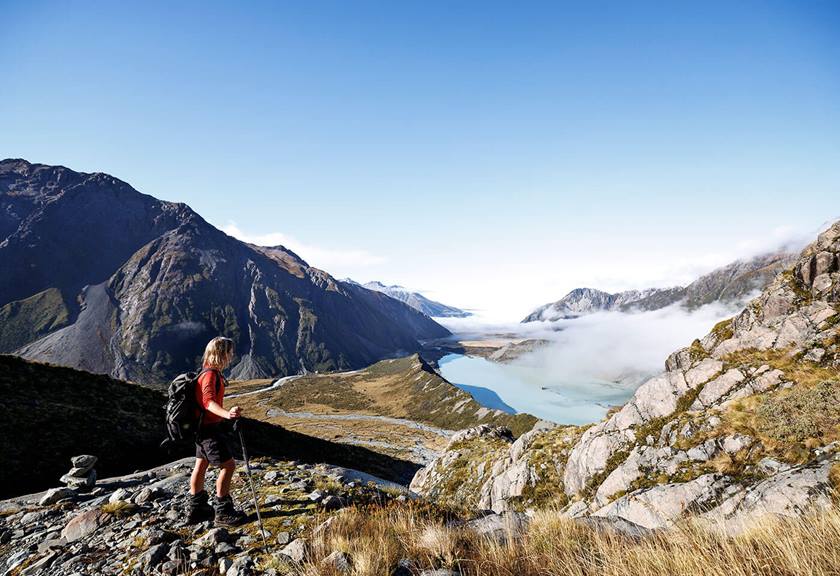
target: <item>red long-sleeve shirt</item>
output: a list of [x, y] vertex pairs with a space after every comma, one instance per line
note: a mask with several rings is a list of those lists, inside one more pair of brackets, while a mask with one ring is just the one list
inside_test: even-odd
[[[209, 369], [205, 368], [206, 371], [199, 376], [196, 388], [196, 399], [199, 405], [205, 409], [202, 421], [202, 427], [220, 422], [224, 419], [208, 410], [210, 402], [215, 401], [219, 406], [223, 407], [223, 401], [225, 390], [225, 380], [217, 370]], [[218, 385], [218, 394], [216, 391]]]

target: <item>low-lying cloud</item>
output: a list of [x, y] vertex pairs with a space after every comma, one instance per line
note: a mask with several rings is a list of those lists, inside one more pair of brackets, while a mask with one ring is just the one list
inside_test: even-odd
[[733, 315], [737, 311], [720, 304], [711, 304], [690, 312], [677, 304], [660, 310], [634, 313], [604, 312], [569, 320], [561, 320], [552, 324], [561, 331], [545, 334], [552, 344], [518, 359], [515, 363], [537, 369], [554, 381], [578, 381], [592, 379], [621, 382], [631, 386], [639, 384], [645, 378], [664, 370], [664, 361], [670, 353], [705, 335], [718, 322]]
[[572, 319], [524, 324], [482, 324], [480, 319], [449, 319], [444, 322], [460, 339], [476, 339], [492, 334], [523, 338], [540, 338], [550, 341], [548, 345], [518, 358], [510, 366], [526, 371], [543, 386], [552, 386], [596, 380], [618, 382], [627, 387], [634, 387], [646, 378], [664, 370], [664, 362], [669, 354], [703, 336], [718, 322], [737, 313], [739, 308], [713, 303], [690, 312], [678, 304], [654, 311], [638, 312], [600, 312]]

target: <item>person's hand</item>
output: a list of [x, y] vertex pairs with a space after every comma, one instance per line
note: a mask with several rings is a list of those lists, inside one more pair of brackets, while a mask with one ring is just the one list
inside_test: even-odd
[[234, 406], [236, 407], [231, 408], [229, 412], [228, 417], [230, 419], [236, 419], [240, 417], [241, 415], [241, 408], [238, 406]]

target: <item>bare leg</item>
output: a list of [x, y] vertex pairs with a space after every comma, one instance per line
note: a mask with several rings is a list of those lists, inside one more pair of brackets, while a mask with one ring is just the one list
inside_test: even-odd
[[216, 482], [216, 496], [223, 498], [229, 494], [230, 494], [230, 483], [233, 478], [233, 471], [236, 470], [236, 463], [232, 457], [231, 459], [226, 462], [222, 462], [221, 470], [219, 470], [219, 478]]
[[222, 464], [216, 484], [216, 493], [219, 498], [222, 498], [228, 495], [230, 491], [230, 487], [235, 468], [235, 460], [232, 458]]
[[201, 458], [196, 458], [195, 465], [190, 480], [190, 494], [194, 495], [199, 493], [204, 490], [205, 474], [209, 464], [208, 460]]

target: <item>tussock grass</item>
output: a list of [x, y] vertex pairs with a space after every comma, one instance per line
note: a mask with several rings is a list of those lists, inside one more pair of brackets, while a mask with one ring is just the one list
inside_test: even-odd
[[729, 354], [722, 358], [726, 369], [733, 367], [758, 367], [766, 364], [783, 372], [786, 379], [800, 385], [811, 386], [827, 380], [836, 379], [837, 373], [836, 368], [824, 366], [803, 359], [800, 354], [795, 354], [790, 350], [779, 350], [775, 349], [765, 350], [746, 349]]
[[834, 438], [840, 426], [840, 382], [824, 381], [812, 387], [807, 387], [801, 390], [791, 389], [767, 397], [759, 404], [758, 413], [763, 428], [769, 436], [780, 442], [803, 442], [809, 439], [818, 440], [818, 445]]
[[102, 505], [100, 509], [102, 512], [118, 518], [123, 518], [134, 514], [137, 510], [139, 506], [127, 501], [119, 500], [114, 502], [109, 502]]
[[599, 531], [565, 518], [552, 510], [536, 513], [527, 532], [519, 539], [510, 538], [504, 543], [479, 536], [461, 527], [447, 523], [448, 519], [423, 505], [407, 504], [371, 509], [350, 509], [339, 515], [324, 533], [313, 539], [310, 557], [299, 573], [308, 576], [337, 574], [332, 567], [321, 563], [335, 549], [349, 554], [352, 560], [351, 574], [355, 576], [377, 576], [391, 573], [400, 562], [409, 564], [412, 572], [441, 568], [457, 570], [464, 576], [639, 576], [745, 576], [762, 575], [785, 576], [827, 576], [840, 574], [840, 508], [795, 519], [768, 518], [760, 527], [737, 537], [728, 537], [695, 521], [686, 522], [675, 529], [636, 539], [606, 530]]

